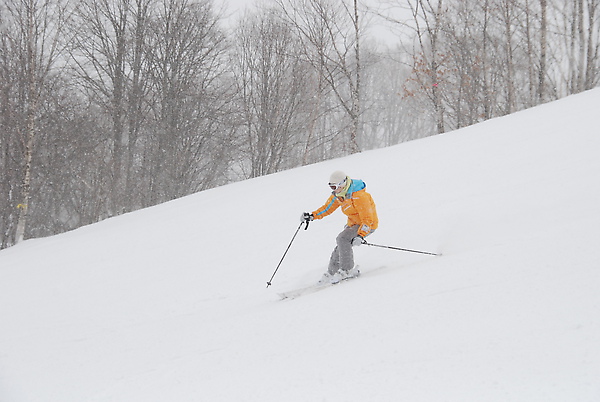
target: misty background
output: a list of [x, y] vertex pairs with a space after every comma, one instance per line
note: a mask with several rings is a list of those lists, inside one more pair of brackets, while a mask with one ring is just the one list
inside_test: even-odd
[[225, 184], [450, 131], [593, 88], [600, 83], [600, 0], [399, 0], [362, 2], [357, 0], [264, 0], [241, 9], [234, 3], [200, 0], [6, 0], [0, 6], [0, 249], [11, 246], [24, 239], [51, 235]]

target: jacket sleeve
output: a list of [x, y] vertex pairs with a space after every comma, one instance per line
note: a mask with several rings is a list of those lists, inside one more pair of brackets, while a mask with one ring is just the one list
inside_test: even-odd
[[375, 205], [370, 194], [362, 191], [353, 197], [353, 204], [359, 216], [360, 225], [357, 234], [363, 237], [367, 235], [372, 231], [376, 229], [378, 225], [378, 220], [375, 208]]
[[331, 214], [338, 208], [340, 204], [332, 194], [323, 206], [312, 212], [314, 219], [321, 219]]

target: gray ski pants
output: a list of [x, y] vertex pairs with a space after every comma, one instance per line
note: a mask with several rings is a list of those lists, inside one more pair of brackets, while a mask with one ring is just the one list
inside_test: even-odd
[[340, 232], [336, 238], [336, 246], [332, 252], [328, 268], [329, 274], [333, 275], [339, 270], [348, 271], [354, 267], [354, 259], [352, 247], [352, 239], [357, 236], [359, 225], [355, 225], [350, 227], [346, 227], [342, 232]]

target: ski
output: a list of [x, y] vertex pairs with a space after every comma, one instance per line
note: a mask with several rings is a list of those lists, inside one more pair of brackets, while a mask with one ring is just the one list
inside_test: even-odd
[[278, 294], [281, 300], [290, 300], [295, 299], [299, 297], [317, 292], [328, 288], [332, 286], [335, 286], [347, 281], [360, 277], [360, 272], [358, 275], [341, 279], [338, 283], [318, 283], [301, 288], [284, 292]]

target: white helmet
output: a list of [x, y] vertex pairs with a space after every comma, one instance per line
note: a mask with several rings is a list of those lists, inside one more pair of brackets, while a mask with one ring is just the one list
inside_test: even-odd
[[329, 181], [330, 184], [337, 184], [346, 179], [346, 177], [347, 177], [345, 173], [341, 171], [336, 171], [331, 174]]
[[341, 171], [336, 171], [331, 174], [329, 181], [329, 186], [333, 189], [339, 188], [345, 185], [347, 177], [345, 173]]

